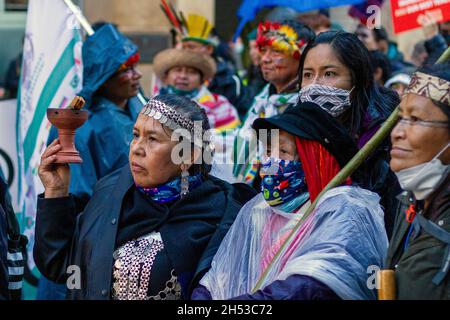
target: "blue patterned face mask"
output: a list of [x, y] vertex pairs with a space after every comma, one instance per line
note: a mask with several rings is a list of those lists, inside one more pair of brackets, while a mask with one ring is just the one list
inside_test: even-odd
[[186, 97], [190, 99], [194, 99], [198, 94], [199, 93], [199, 89], [187, 90], [181, 90], [174, 87], [175, 86], [167, 85], [169, 86], [165, 87], [160, 90], [160, 94], [173, 94]]
[[306, 201], [309, 197], [308, 191], [302, 166], [300, 161], [291, 161], [278, 159], [271, 157], [263, 160], [260, 175], [262, 179], [261, 188], [264, 198], [269, 205], [274, 207], [279, 206], [278, 208], [286, 212], [291, 212], [295, 210]]
[[[181, 195], [181, 178], [177, 176], [177, 178], [169, 182], [154, 188], [146, 188], [137, 186], [138, 190], [150, 197], [154, 201], [160, 204], [168, 203], [176, 200], [180, 199]], [[200, 174], [188, 177], [189, 185], [189, 192], [199, 186], [202, 182], [202, 178]]]

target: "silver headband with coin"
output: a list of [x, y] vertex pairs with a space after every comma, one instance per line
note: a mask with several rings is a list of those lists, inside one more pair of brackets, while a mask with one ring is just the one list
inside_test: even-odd
[[411, 81], [409, 85], [405, 91], [405, 94], [412, 93], [425, 97], [430, 99], [444, 104], [450, 106], [450, 82], [440, 78], [427, 74], [420, 72], [415, 72], [412, 77]]
[[[187, 118], [173, 108], [160, 101], [154, 99], [150, 99], [147, 103], [142, 109], [141, 113], [156, 120], [173, 131], [184, 129], [190, 133], [191, 137], [189, 137], [192, 143], [200, 147], [203, 147], [205, 143], [209, 145], [209, 141], [203, 141], [203, 129], [201, 125], [201, 121], [197, 121], [195, 122]], [[200, 128], [196, 128], [196, 122], [200, 122]]]

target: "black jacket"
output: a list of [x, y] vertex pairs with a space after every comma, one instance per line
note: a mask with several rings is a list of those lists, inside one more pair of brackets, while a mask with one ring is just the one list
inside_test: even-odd
[[7, 186], [0, 172], [0, 300], [4, 300], [9, 299], [8, 284], [8, 279], [7, 256], [7, 245], [8, 241], [7, 232], [7, 222], [6, 211], [8, 207], [6, 200]]
[[[418, 233], [413, 226], [422, 210], [419, 210], [412, 224], [406, 221], [406, 210], [410, 204], [416, 203], [410, 194], [404, 193], [399, 197], [400, 201], [398, 209], [393, 237], [390, 243], [387, 256], [386, 267], [395, 270], [397, 300], [441, 300], [450, 300], [450, 274], [448, 270], [443, 273], [444, 277], [439, 281], [435, 281], [438, 276], [450, 257], [450, 243], [445, 243], [432, 234], [422, 228]], [[429, 208], [423, 211], [424, 220], [432, 223], [449, 237], [450, 233], [450, 175], [446, 179], [432, 197]]]
[[22, 285], [24, 270], [26, 263], [26, 248], [28, 241], [27, 237], [21, 234], [19, 224], [12, 206], [10, 196], [8, 192], [7, 185], [0, 169], [0, 300], [4, 299], [19, 300], [22, 298]]
[[[81, 273], [81, 289], [69, 290], [69, 299], [85, 299], [108, 300], [111, 295], [113, 255], [115, 248], [119, 222], [124, 199], [127, 193], [134, 185], [129, 166], [125, 167], [102, 179], [97, 184], [92, 197], [82, 213], [83, 207], [77, 205], [76, 198], [72, 196], [64, 198], [48, 199], [39, 198], [36, 224], [34, 256], [37, 267], [44, 276], [56, 282], [64, 283], [68, 277], [67, 268], [71, 265], [79, 266]], [[188, 217], [194, 226], [200, 226], [209, 233], [194, 234], [194, 241], [202, 253], [201, 257], [191, 252], [185, 252], [179, 249], [182, 244], [177, 236], [184, 231], [187, 225], [183, 220], [183, 213], [178, 218], [163, 224], [159, 230], [167, 247], [176, 272], [183, 272], [187, 270], [176, 270], [184, 267], [188, 262], [194, 280], [198, 278], [193, 272], [203, 273], [208, 269], [211, 261], [220, 243], [243, 204], [255, 195], [254, 191], [243, 185], [232, 185], [211, 176], [204, 184], [208, 183], [221, 200], [221, 203], [213, 203], [213, 212], [206, 212], [207, 218], [201, 214], [194, 217]], [[209, 200], [198, 195], [200, 187], [192, 191], [184, 198], [173, 204], [182, 212], [184, 206], [192, 206]]]

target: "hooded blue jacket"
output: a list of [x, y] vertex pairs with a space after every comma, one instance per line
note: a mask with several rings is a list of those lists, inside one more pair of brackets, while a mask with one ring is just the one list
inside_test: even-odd
[[[110, 24], [106, 24], [86, 40], [83, 46], [83, 90], [79, 93], [86, 101], [86, 108], [90, 114], [85, 124], [76, 131], [75, 140], [75, 146], [83, 160], [82, 164], [70, 164], [71, 174], [71, 180], [69, 189], [70, 193], [83, 197], [92, 195], [94, 185], [98, 180], [126, 164], [128, 160], [129, 146], [132, 138], [133, 126], [143, 105], [137, 97], [130, 98], [125, 109], [121, 108], [96, 92], [104, 84], [128, 58], [137, 52], [137, 47], [128, 39], [121, 34]], [[57, 130], [53, 127], [49, 135], [48, 144], [58, 137]]]

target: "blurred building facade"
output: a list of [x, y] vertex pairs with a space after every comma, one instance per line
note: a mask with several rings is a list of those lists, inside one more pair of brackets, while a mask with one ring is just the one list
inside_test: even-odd
[[[144, 75], [142, 83], [144, 91], [149, 94], [151, 84], [151, 63], [154, 55], [159, 51], [171, 46], [170, 26], [160, 7], [160, 0], [73, 0], [82, 10], [90, 23], [105, 21], [117, 24], [119, 29], [139, 45], [142, 58], [140, 68]], [[28, 0], [0, 0], [0, 44], [8, 43], [0, 47], [0, 86], [2, 85], [9, 62], [16, 57], [21, 51], [26, 19], [26, 8]], [[218, 33], [226, 38], [230, 38], [238, 22], [236, 15], [241, 0], [167, 0], [177, 11], [181, 9], [185, 14], [196, 13], [203, 15], [216, 25]], [[408, 58], [415, 43], [424, 37], [421, 29], [404, 33], [396, 37], [392, 32], [392, 25], [390, 13], [390, 1], [385, 1], [382, 11], [382, 24], [390, 33], [393, 40], [398, 42], [399, 48]], [[348, 31], [354, 31], [358, 22], [348, 16], [348, 6], [330, 9], [330, 17], [332, 21], [342, 26]]]

